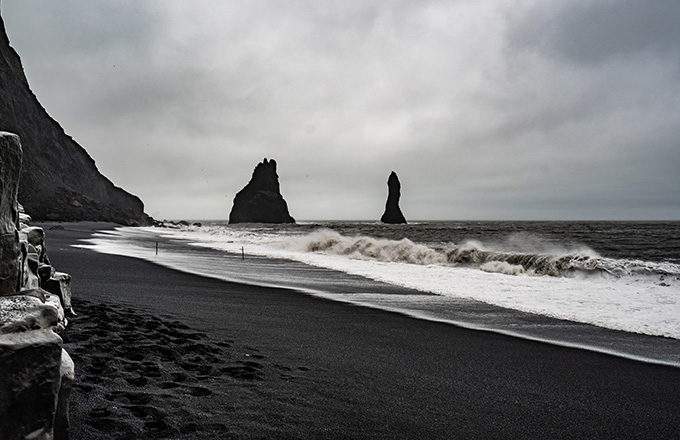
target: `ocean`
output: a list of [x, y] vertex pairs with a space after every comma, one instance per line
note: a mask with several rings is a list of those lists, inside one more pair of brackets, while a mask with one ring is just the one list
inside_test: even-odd
[[389, 225], [373, 222], [301, 222], [293, 225], [229, 224], [217, 221], [204, 221], [197, 225], [168, 228], [123, 228], [99, 233], [82, 246], [97, 251], [140, 258], [179, 270], [231, 281], [294, 289], [306, 294], [439, 322], [668, 365], [680, 366], [680, 222], [508, 222], [482, 221], [414, 222], [404, 225]]

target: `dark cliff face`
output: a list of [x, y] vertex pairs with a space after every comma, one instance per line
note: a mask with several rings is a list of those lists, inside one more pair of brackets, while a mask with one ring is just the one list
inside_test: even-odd
[[280, 193], [278, 175], [276, 171], [276, 161], [266, 159], [257, 165], [250, 181], [241, 191], [236, 194], [229, 218], [229, 223], [295, 223], [294, 219], [289, 214], [287, 204]]
[[400, 192], [400, 183], [396, 173], [392, 171], [388, 179], [388, 195], [385, 212], [381, 218], [381, 222], [392, 224], [403, 224], [407, 223], [405, 218], [402, 213], [399, 206]]
[[116, 186], [99, 172], [94, 161], [83, 148], [67, 135], [58, 123], [50, 117], [29, 88], [19, 56], [10, 45], [5, 31], [4, 22], [0, 16], [0, 130], [18, 134], [23, 148], [23, 160], [18, 198], [34, 220], [93, 221], [109, 221], [130, 225], [141, 225], [150, 224], [151, 218], [145, 215], [142, 200]]

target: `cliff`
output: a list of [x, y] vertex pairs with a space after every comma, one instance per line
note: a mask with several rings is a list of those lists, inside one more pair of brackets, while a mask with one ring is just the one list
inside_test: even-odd
[[407, 223], [406, 220], [399, 207], [400, 191], [401, 186], [398, 178], [395, 172], [392, 171], [388, 179], [388, 196], [385, 211], [380, 222], [392, 224], [403, 224]]
[[2, 18], [0, 16], [0, 130], [15, 133], [21, 138], [24, 156], [18, 198], [35, 220], [91, 221], [109, 221], [130, 225], [141, 225], [150, 224], [151, 219], [144, 214], [144, 205], [140, 199], [116, 186], [99, 172], [94, 161], [82, 147], [66, 134], [60, 125], [49, 116], [30, 89], [19, 56], [10, 45]]
[[280, 192], [278, 176], [276, 169], [276, 160], [265, 160], [257, 165], [250, 181], [241, 191], [236, 194], [229, 218], [229, 223], [296, 223], [289, 213], [287, 205]]

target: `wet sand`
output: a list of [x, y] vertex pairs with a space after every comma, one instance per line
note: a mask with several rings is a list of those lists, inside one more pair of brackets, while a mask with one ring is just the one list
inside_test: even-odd
[[406, 317], [402, 315], [329, 301], [282, 289], [269, 289], [190, 275], [131, 258], [100, 254], [70, 246], [105, 224], [64, 224], [65, 230], [46, 230], [49, 256], [56, 269], [72, 274], [75, 317], [63, 337], [76, 365], [76, 379], [71, 402], [72, 439], [169, 438], [415, 438], [617, 438], [677, 438], [680, 430], [680, 369], [649, 364]]

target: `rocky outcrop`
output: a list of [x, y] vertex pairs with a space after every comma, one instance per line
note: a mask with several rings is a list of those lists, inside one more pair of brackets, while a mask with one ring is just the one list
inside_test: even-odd
[[45, 241], [45, 234], [42, 228], [30, 226], [30, 217], [24, 213], [16, 197], [22, 153], [20, 139], [12, 133], [0, 133], [0, 225], [2, 241], [0, 251], [0, 373], [0, 440], [25, 439], [68, 439], [68, 398], [74, 377], [74, 364], [63, 348], [63, 342], [59, 334], [67, 325], [67, 314], [74, 314], [70, 305], [70, 275], [57, 273], [48, 262]]
[[405, 224], [407, 222], [399, 207], [400, 191], [401, 186], [398, 178], [395, 172], [392, 171], [388, 179], [387, 186], [388, 184], [388, 196], [385, 211], [381, 218], [381, 222], [392, 224]]
[[290, 216], [287, 205], [280, 192], [276, 161], [265, 159], [257, 165], [250, 181], [241, 191], [236, 194], [229, 218], [229, 223], [295, 223], [294, 218]]
[[[28, 294], [0, 297], [0, 369], [3, 373], [0, 377], [0, 438], [8, 440], [31, 438], [42, 439], [67, 439], [68, 415], [68, 398], [74, 377], [74, 365], [69, 355], [63, 348], [63, 340], [56, 332], [63, 328], [65, 320], [59, 304], [59, 300], [48, 294], [45, 302]], [[55, 427], [62, 432], [56, 436]]]
[[37, 329], [19, 333], [0, 334], [0, 368], [4, 372], [0, 377], [0, 428], [0, 438], [9, 440], [30, 438], [43, 439], [52, 439], [58, 404], [58, 396], [63, 381], [73, 381], [73, 376], [62, 379], [62, 355], [66, 364], [71, 364], [70, 359], [63, 349], [61, 337], [50, 329]]
[[14, 294], [20, 286], [19, 281], [20, 273], [20, 247], [16, 227], [18, 216], [18, 210], [17, 195], [22, 157], [22, 150], [19, 138], [13, 134], [0, 132], [0, 296]]
[[21, 138], [24, 150], [24, 161], [19, 189], [19, 198], [35, 220], [90, 221], [110, 221], [128, 225], [145, 225], [151, 223], [151, 219], [145, 215], [142, 200], [116, 186], [99, 172], [94, 161], [82, 147], [66, 134], [60, 125], [50, 117], [29, 88], [19, 56], [10, 45], [0, 16], [0, 129], [18, 134]]

